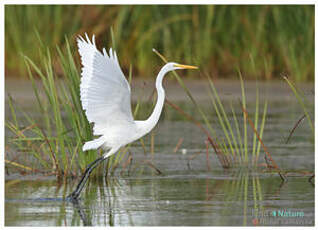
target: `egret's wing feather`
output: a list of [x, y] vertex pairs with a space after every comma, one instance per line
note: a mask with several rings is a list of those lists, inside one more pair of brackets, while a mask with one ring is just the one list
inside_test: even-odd
[[84, 109], [89, 122], [94, 122], [94, 135], [102, 135], [103, 130], [109, 128], [110, 125], [117, 123], [133, 122], [133, 118], [131, 110], [130, 91], [130, 87], [119, 65], [116, 53], [110, 49], [108, 56], [104, 48], [103, 50], [103, 54], [96, 49], [94, 35], [91, 42], [86, 34], [86, 40], [81, 37], [79, 37], [77, 41], [83, 67], [82, 68], [82, 75], [80, 89], [80, 95], [83, 109]]

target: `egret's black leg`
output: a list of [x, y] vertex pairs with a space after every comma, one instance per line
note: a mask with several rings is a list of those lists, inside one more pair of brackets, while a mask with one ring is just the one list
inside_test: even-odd
[[93, 162], [89, 164], [84, 173], [81, 179], [76, 188], [71, 194], [67, 196], [67, 199], [73, 200], [77, 200], [88, 179], [90, 175], [94, 168], [104, 160], [105, 160], [104, 156], [97, 159]]

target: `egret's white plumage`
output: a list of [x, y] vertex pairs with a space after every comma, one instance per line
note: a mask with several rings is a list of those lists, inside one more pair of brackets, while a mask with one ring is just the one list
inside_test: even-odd
[[195, 69], [198, 67], [182, 65], [171, 62], [166, 64], [160, 71], [156, 80], [157, 98], [157, 102], [153, 112], [147, 120], [143, 121], [134, 121], [131, 109], [131, 92], [129, 84], [120, 68], [116, 52], [110, 49], [108, 54], [104, 48], [102, 53], [98, 50], [95, 43], [94, 35], [91, 42], [86, 33], [86, 39], [79, 37], [77, 41], [82, 64], [82, 75], [80, 87], [80, 98], [88, 120], [90, 123], [94, 123], [93, 134], [100, 137], [91, 141], [86, 142], [83, 146], [84, 151], [101, 147], [108, 151], [104, 156], [97, 159], [87, 167], [83, 176], [76, 188], [67, 198], [75, 201], [79, 196], [88, 178], [92, 171], [98, 164], [117, 151], [121, 147], [140, 138], [152, 130], [158, 121], [164, 104], [165, 92], [162, 86], [163, 79], [166, 73], [172, 70], [181, 69]]
[[94, 123], [93, 134], [100, 137], [92, 141], [86, 142], [83, 147], [84, 151], [92, 149], [96, 149], [102, 146], [105, 149], [111, 149], [104, 157], [107, 157], [116, 152], [121, 147], [141, 137], [147, 133], [155, 126], [159, 119], [164, 102], [164, 90], [162, 86], [162, 81], [165, 74], [169, 71], [182, 68], [181, 65], [174, 63], [169, 63], [165, 65], [159, 73], [156, 82], [156, 86], [158, 93], [157, 104], [152, 115], [145, 121], [134, 121], [131, 109], [131, 92], [129, 84], [124, 75], [120, 67], [116, 53], [110, 48], [108, 55], [104, 47], [102, 54], [97, 48], [94, 35], [91, 42], [86, 33], [86, 40], [80, 36], [77, 41], [82, 64], [82, 75], [80, 89], [80, 95], [82, 106], [85, 111], [88, 121]]
[[134, 121], [131, 110], [130, 97], [130, 87], [119, 65], [116, 53], [110, 48], [108, 55], [105, 49], [103, 49], [103, 54], [96, 49], [94, 35], [91, 42], [87, 35], [85, 41], [81, 36], [77, 41], [83, 67], [80, 89], [82, 106], [85, 111], [88, 121], [94, 123], [93, 135], [103, 135], [95, 140], [86, 142], [82, 149], [85, 151], [91, 149], [95, 149], [103, 145], [106, 148], [113, 148], [120, 147], [120, 142], [124, 141], [124, 136], [133, 134]]

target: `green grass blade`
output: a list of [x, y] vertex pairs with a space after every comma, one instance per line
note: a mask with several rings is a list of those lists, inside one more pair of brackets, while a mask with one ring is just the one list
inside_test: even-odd
[[238, 121], [233, 107], [233, 105], [231, 102], [231, 108], [234, 122], [236, 131], [236, 135], [238, 140], [239, 146], [240, 147], [238, 152], [240, 157], [240, 163], [242, 163], [243, 159], [243, 153], [244, 153], [242, 140], [241, 136], [241, 132], [240, 130]]
[[[248, 158], [248, 150], [247, 133], [247, 118], [245, 113], [243, 113], [244, 121], [243, 126], [244, 124], [244, 144], [245, 160], [244, 158], [245, 163], [247, 163], [249, 159]], [[238, 70], [241, 86], [242, 104], [243, 107], [246, 111], [246, 101], [244, 85], [243, 79], [241, 74], [240, 70]]]
[[[261, 140], [263, 138], [263, 134], [265, 126], [266, 117], [267, 111], [267, 106], [268, 104], [266, 100], [265, 102], [263, 112], [263, 114], [260, 128], [259, 135]], [[260, 141], [258, 141], [256, 153], [255, 164], [257, 165], [259, 157], [259, 153], [260, 151], [261, 145]]]
[[[211, 100], [213, 104], [213, 106], [216, 112], [217, 116], [219, 120], [219, 122], [223, 130], [223, 132], [226, 138], [228, 145], [230, 146], [231, 154], [234, 155], [236, 154], [233, 148], [232, 144], [228, 131], [224, 122], [224, 116], [223, 118], [220, 112], [217, 104], [216, 103], [215, 99], [214, 99], [212, 94], [211, 93], [210, 91], [209, 94]], [[213, 92], [214, 94], [216, 93], [214, 92]]]
[[[259, 90], [257, 85], [256, 87], [256, 103], [255, 110], [254, 125], [257, 132], [258, 129], [258, 124], [259, 108]], [[255, 160], [256, 156], [255, 157], [256, 153], [256, 145], [257, 137], [255, 131], [253, 136], [252, 157], [253, 155], [252, 159]]]
[[[239, 150], [237, 142], [235, 137], [230, 123], [227, 115], [222, 104], [215, 87], [211, 79], [209, 78], [208, 78], [210, 85], [210, 86], [212, 89], [214, 95], [217, 101], [219, 106], [222, 113], [223, 118], [227, 127], [227, 129], [230, 133], [232, 140], [232, 141], [229, 140], [231, 139], [229, 137], [228, 139], [230, 143], [230, 147], [232, 152], [232, 155], [236, 155], [239, 154]], [[234, 148], [232, 147], [232, 143], [231, 142], [234, 144]], [[228, 134], [227, 130], [225, 133], [228, 135]], [[235, 151], [234, 149], [235, 148]]]

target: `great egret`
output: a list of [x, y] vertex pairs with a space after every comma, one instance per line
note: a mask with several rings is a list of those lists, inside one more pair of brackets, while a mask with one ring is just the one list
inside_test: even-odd
[[83, 109], [89, 122], [94, 123], [93, 134], [100, 137], [91, 141], [86, 142], [83, 147], [83, 151], [100, 148], [101, 147], [106, 151], [104, 155], [88, 165], [76, 189], [67, 197], [72, 200], [76, 200], [79, 196], [89, 176], [95, 167], [107, 158], [115, 153], [122, 147], [140, 138], [150, 132], [158, 122], [164, 104], [165, 92], [162, 86], [163, 79], [166, 73], [173, 70], [182, 69], [198, 69], [194, 66], [183, 65], [171, 62], [163, 66], [158, 75], [156, 80], [157, 98], [157, 102], [153, 112], [147, 120], [143, 121], [134, 121], [131, 109], [131, 92], [129, 84], [124, 75], [121, 69], [115, 52], [110, 47], [109, 54], [103, 47], [103, 54], [98, 50], [95, 44], [95, 37], [93, 34], [92, 42], [86, 34], [86, 40], [79, 36], [77, 42], [82, 64], [82, 75], [80, 87], [80, 97]]

